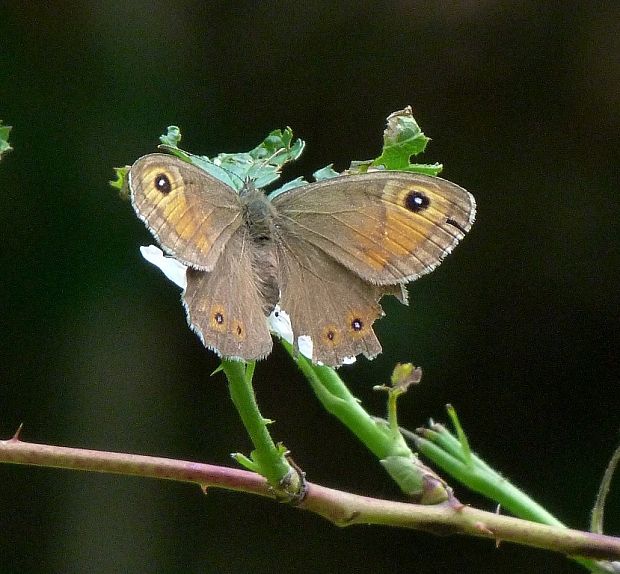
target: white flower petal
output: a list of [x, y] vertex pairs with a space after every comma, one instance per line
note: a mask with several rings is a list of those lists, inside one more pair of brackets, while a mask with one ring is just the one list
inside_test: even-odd
[[268, 320], [270, 331], [287, 341], [289, 344], [293, 344], [293, 333], [290, 318], [286, 312], [280, 309], [279, 305], [276, 305]]
[[298, 349], [300, 353], [312, 361], [313, 349], [313, 343], [312, 338], [308, 335], [302, 335], [298, 337], [297, 342]]
[[[313, 343], [312, 338], [308, 335], [302, 335], [297, 338], [297, 344], [299, 352], [304, 356], [311, 360], [313, 356]], [[346, 365], [352, 364], [356, 362], [356, 356], [350, 357], [345, 357], [341, 364]], [[314, 361], [318, 365], [323, 365], [322, 361]]]
[[141, 254], [146, 260], [159, 268], [164, 273], [166, 277], [177, 285], [182, 289], [185, 289], [187, 285], [186, 276], [187, 267], [176, 259], [172, 257], [164, 255], [163, 251], [154, 245], [140, 247]]

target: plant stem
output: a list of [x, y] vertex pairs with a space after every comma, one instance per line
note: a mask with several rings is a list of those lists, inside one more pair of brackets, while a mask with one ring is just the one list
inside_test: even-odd
[[[500, 507], [523, 519], [560, 528], [566, 528], [560, 521], [534, 500], [503, 477], [470, 450], [467, 440], [454, 411], [449, 405], [449, 413], [457, 428], [458, 438], [442, 425], [436, 423], [432, 424], [430, 429], [422, 428], [417, 430], [417, 434], [402, 428], [402, 434], [413, 441], [419, 451], [445, 472], [469, 488], [480, 493], [498, 503]], [[614, 566], [599, 563], [573, 555], [573, 560], [593, 572], [620, 572], [620, 565]]]
[[[360, 496], [309, 483], [306, 496], [298, 506], [319, 515], [339, 526], [349, 526], [355, 524], [370, 524], [399, 527], [428, 531], [439, 534], [462, 534], [491, 539], [496, 542], [505, 541], [556, 551], [568, 555], [577, 555], [610, 560], [620, 560], [620, 538], [544, 525], [479, 510], [458, 504], [448, 503], [430, 506], [390, 501]], [[247, 471], [192, 462], [155, 457], [26, 443], [15, 437], [6, 441], [0, 441], [0, 462], [139, 476], [195, 483], [205, 489], [210, 486], [256, 494], [273, 499], [277, 497], [263, 477]], [[604, 572], [613, 572], [609, 563], [600, 563]]]
[[291, 345], [282, 340], [283, 345], [296, 361], [300, 369], [311, 385], [316, 395], [327, 411], [336, 417], [360, 439], [379, 460], [391, 477], [406, 495], [416, 501], [426, 504], [436, 504], [447, 500], [452, 497], [452, 491], [440, 477], [418, 459], [408, 446], [397, 428], [392, 428], [384, 422], [379, 422], [367, 413], [333, 368], [313, 364], [301, 355], [295, 356]]
[[278, 489], [284, 488], [288, 494], [299, 494], [300, 485], [296, 483], [292, 486], [293, 492], [291, 492], [286, 479], [296, 474], [284, 456], [284, 449], [277, 447], [270, 435], [266, 425], [271, 421], [262, 417], [257, 405], [251, 381], [251, 372], [246, 371], [246, 364], [240, 361], [222, 360], [222, 368], [228, 380], [230, 396], [237, 410], [255, 448], [250, 459], [255, 465], [255, 470], [265, 477], [272, 487]]
[[325, 408], [336, 417], [360, 439], [374, 455], [381, 459], [392, 454], [405, 454], [410, 450], [403, 442], [401, 452], [395, 452], [393, 437], [376, 424], [375, 420], [368, 414], [346, 386], [334, 370], [328, 367], [313, 365], [302, 357], [297, 357], [297, 363], [300, 369], [311, 385], [315, 393]]
[[554, 526], [564, 526], [561, 522], [522, 491], [520, 490], [468, 449], [464, 452], [462, 443], [442, 425], [435, 423], [429, 429], [418, 429], [419, 435], [401, 428], [402, 433], [412, 440], [419, 451], [445, 472], [469, 488], [500, 504], [502, 508], [521, 518]]

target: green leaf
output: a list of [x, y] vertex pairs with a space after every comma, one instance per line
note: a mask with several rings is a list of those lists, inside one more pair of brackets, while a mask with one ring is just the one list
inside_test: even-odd
[[166, 135], [165, 133], [159, 138], [162, 144], [171, 148], [178, 148], [177, 144], [181, 141], [181, 134], [180, 129], [176, 126], [168, 126]]
[[333, 164], [330, 164], [314, 172], [313, 175], [315, 181], [320, 181], [340, 176], [342, 175], [333, 169]]
[[382, 154], [374, 160], [352, 162], [348, 172], [353, 173], [364, 173], [371, 169], [380, 169], [408, 171], [430, 175], [436, 175], [441, 171], [443, 166], [437, 163], [431, 164], [424, 164], [410, 163], [411, 157], [424, 151], [430, 138], [425, 136], [413, 116], [411, 107], [407, 105], [405, 109], [392, 113], [387, 119], [387, 126], [384, 132]]
[[289, 127], [284, 130], [274, 130], [257, 146], [248, 152], [232, 153], [221, 153], [212, 158], [192, 154], [181, 149], [177, 145], [181, 138], [181, 133], [178, 127], [170, 125], [166, 134], [160, 137], [161, 144], [158, 149], [167, 151], [183, 160], [196, 165], [235, 189], [240, 190], [247, 179], [252, 180], [256, 188], [262, 188], [277, 180], [280, 176], [280, 171], [285, 164], [298, 158], [303, 151], [305, 144], [301, 139], [293, 139], [293, 132]]
[[272, 200], [278, 195], [286, 191], [309, 184], [307, 180], [300, 176], [295, 179], [288, 182], [279, 188], [275, 190], [269, 194], [269, 199]]
[[2, 120], [0, 120], [0, 160], [2, 155], [14, 149], [9, 145], [8, 141], [10, 132], [13, 126], [2, 126]]
[[287, 127], [284, 131], [280, 130], [273, 130], [259, 145], [248, 153], [253, 159], [263, 161], [268, 158], [270, 164], [282, 166], [291, 161], [295, 161], [302, 154], [305, 147], [305, 142], [300, 139], [293, 140], [293, 133], [291, 128]]
[[116, 176], [114, 180], [109, 181], [110, 186], [117, 190], [122, 199], [129, 200], [129, 191], [127, 183], [127, 175], [130, 168], [128, 165], [123, 167], [119, 167], [113, 168]]
[[[268, 134], [262, 142], [248, 152], [230, 153], [220, 153], [212, 158], [187, 152], [177, 146], [182, 138], [180, 129], [176, 126], [169, 126], [166, 133], [160, 137], [159, 149], [167, 152], [206, 171], [239, 192], [247, 180], [251, 180], [256, 188], [263, 188], [278, 180], [284, 165], [299, 158], [305, 147], [304, 141], [298, 138], [294, 139], [292, 130], [288, 127], [283, 130], [275, 130]], [[429, 140], [423, 133], [413, 117], [411, 107], [402, 110], [392, 113], [387, 119], [387, 126], [384, 132], [384, 142], [381, 155], [376, 160], [353, 161], [347, 173], [364, 173], [371, 169], [381, 169], [411, 171], [435, 176], [442, 170], [441, 164], [411, 164], [409, 158], [423, 152]], [[315, 181], [321, 181], [342, 175], [334, 170], [331, 163], [313, 173]], [[309, 183], [302, 177], [298, 177], [269, 194], [271, 199], [284, 192]]]

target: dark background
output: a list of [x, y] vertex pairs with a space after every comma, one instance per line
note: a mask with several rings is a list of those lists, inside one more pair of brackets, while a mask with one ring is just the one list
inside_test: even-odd
[[[411, 361], [424, 367], [424, 383], [401, 402], [401, 423], [414, 429], [428, 419], [445, 420], [443, 404], [455, 404], [475, 450], [567, 524], [586, 529], [599, 480], [618, 439], [619, 250], [620, 4], [609, 2], [313, 2], [141, 2], [4, 3], [0, 15], [0, 117], [14, 128], [11, 139], [15, 150], [0, 161], [1, 289], [0, 434], [7, 439], [23, 421], [25, 441], [168, 456], [230, 465], [229, 452], [251, 448], [230, 401], [223, 376], [210, 377], [218, 362], [187, 328], [177, 288], [141, 258], [137, 247], [150, 242], [150, 234], [108, 185], [113, 169], [153, 150], [168, 124], [181, 126], [184, 149], [209, 155], [251, 149], [271, 130], [289, 125], [309, 144], [303, 158], [285, 172], [285, 178], [306, 175], [332, 161], [341, 170], [352, 160], [377, 156], [386, 115], [409, 104], [431, 141], [423, 160], [444, 162], [444, 176], [474, 192], [479, 214], [471, 233], [437, 271], [410, 286], [410, 309], [386, 302], [388, 316], [376, 325], [386, 353], [371, 363], [363, 359], [340, 372], [371, 412], [383, 415], [385, 398], [370, 388], [386, 381], [395, 361]], [[249, 496], [216, 490], [205, 497], [197, 487], [151, 480], [2, 465], [0, 469], [0, 572], [388, 572], [396, 573], [579, 572], [578, 567], [551, 553], [479, 540], [376, 527], [337, 528], [315, 516]], [[312, 481], [368, 495], [399, 498], [398, 491], [371, 455], [321, 408], [285, 353], [278, 350], [256, 370], [256, 390], [264, 415], [277, 420], [272, 433], [289, 447]], [[620, 533], [618, 485], [608, 500], [607, 532]], [[492, 511], [493, 504], [455, 485], [459, 499]]]

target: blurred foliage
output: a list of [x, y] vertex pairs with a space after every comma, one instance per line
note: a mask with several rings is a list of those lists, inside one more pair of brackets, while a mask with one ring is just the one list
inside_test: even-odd
[[12, 149], [8, 142], [9, 136], [11, 130], [11, 126], [3, 126], [0, 119], [0, 159], [2, 155], [12, 150]]

